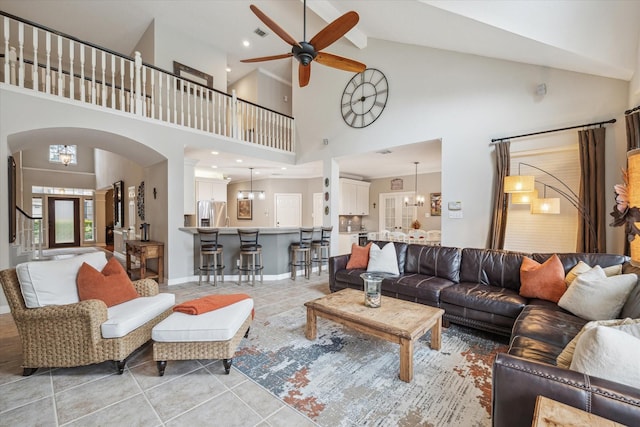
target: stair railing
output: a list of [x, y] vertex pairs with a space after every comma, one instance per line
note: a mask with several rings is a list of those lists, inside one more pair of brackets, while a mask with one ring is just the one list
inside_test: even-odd
[[16, 241], [13, 243], [18, 246], [19, 254], [30, 254], [37, 253], [37, 258], [42, 258], [43, 254], [43, 247], [44, 223], [41, 217], [33, 217], [19, 207], [16, 207]]

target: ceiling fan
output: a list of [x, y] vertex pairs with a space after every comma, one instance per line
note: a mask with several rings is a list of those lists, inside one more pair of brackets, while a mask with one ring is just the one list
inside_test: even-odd
[[323, 65], [347, 71], [360, 72], [366, 70], [366, 65], [357, 61], [347, 58], [321, 51], [342, 37], [358, 23], [359, 15], [354, 11], [347, 12], [329, 24], [310, 40], [306, 42], [306, 0], [304, 4], [303, 41], [298, 42], [289, 34], [253, 4], [249, 6], [257, 17], [285, 42], [292, 46], [291, 53], [241, 60], [244, 63], [258, 62], [295, 57], [299, 62], [298, 75], [300, 88], [309, 84], [311, 69], [311, 62], [315, 61]]

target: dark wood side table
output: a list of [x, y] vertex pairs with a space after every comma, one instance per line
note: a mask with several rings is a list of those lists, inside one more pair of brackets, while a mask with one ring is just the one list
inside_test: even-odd
[[[132, 280], [147, 278], [155, 278], [161, 284], [163, 280], [164, 252], [164, 246], [163, 242], [134, 240], [126, 240], [126, 265], [127, 273]], [[150, 259], [157, 259], [157, 271], [152, 270], [147, 268], [147, 261]], [[132, 256], [139, 258], [140, 262], [140, 268], [132, 268], [131, 261]]]

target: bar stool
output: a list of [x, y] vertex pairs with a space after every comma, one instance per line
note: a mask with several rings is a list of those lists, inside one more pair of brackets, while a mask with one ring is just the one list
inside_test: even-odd
[[[300, 241], [291, 243], [290, 247], [291, 255], [291, 279], [296, 280], [297, 272], [297, 267], [304, 267], [305, 276], [308, 280], [310, 278], [311, 264], [311, 243], [313, 239], [313, 228], [300, 228]], [[303, 258], [299, 258], [300, 254]]]
[[251, 274], [252, 280], [252, 285], [255, 285], [255, 278], [256, 272], [260, 272], [260, 282], [263, 283], [263, 270], [262, 247], [258, 243], [259, 229], [237, 229], [240, 241], [239, 264], [238, 268], [239, 272], [239, 284], [242, 284], [242, 277], [243, 273], [247, 273], [247, 282], [249, 279], [249, 274]]
[[322, 267], [323, 263], [328, 262], [330, 255], [330, 244], [331, 234], [333, 226], [327, 227], [321, 227], [321, 233], [320, 240], [312, 240], [312, 249], [313, 255], [312, 262], [318, 264], [318, 274], [320, 275], [322, 271]]
[[213, 272], [214, 282], [215, 287], [217, 284], [217, 278], [219, 274], [223, 283], [224, 281], [224, 276], [223, 272], [224, 268], [223, 245], [218, 244], [219, 229], [203, 228], [197, 228], [200, 244], [199, 284], [200, 285], [202, 281], [203, 271], [206, 271], [207, 277], [207, 282], [210, 283], [210, 273]]

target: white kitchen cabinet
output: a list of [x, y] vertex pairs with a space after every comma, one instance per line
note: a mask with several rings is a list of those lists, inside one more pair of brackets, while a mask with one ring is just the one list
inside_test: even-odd
[[340, 180], [340, 194], [339, 215], [369, 215], [369, 191], [370, 183], [366, 182], [342, 178]]
[[339, 255], [346, 254], [350, 254], [351, 252], [352, 245], [354, 242], [357, 246], [359, 237], [358, 233], [340, 233], [338, 239], [338, 244], [339, 242], [338, 249]]
[[204, 200], [227, 201], [227, 190], [228, 180], [206, 180], [199, 177], [196, 181], [196, 189], [197, 201]]

